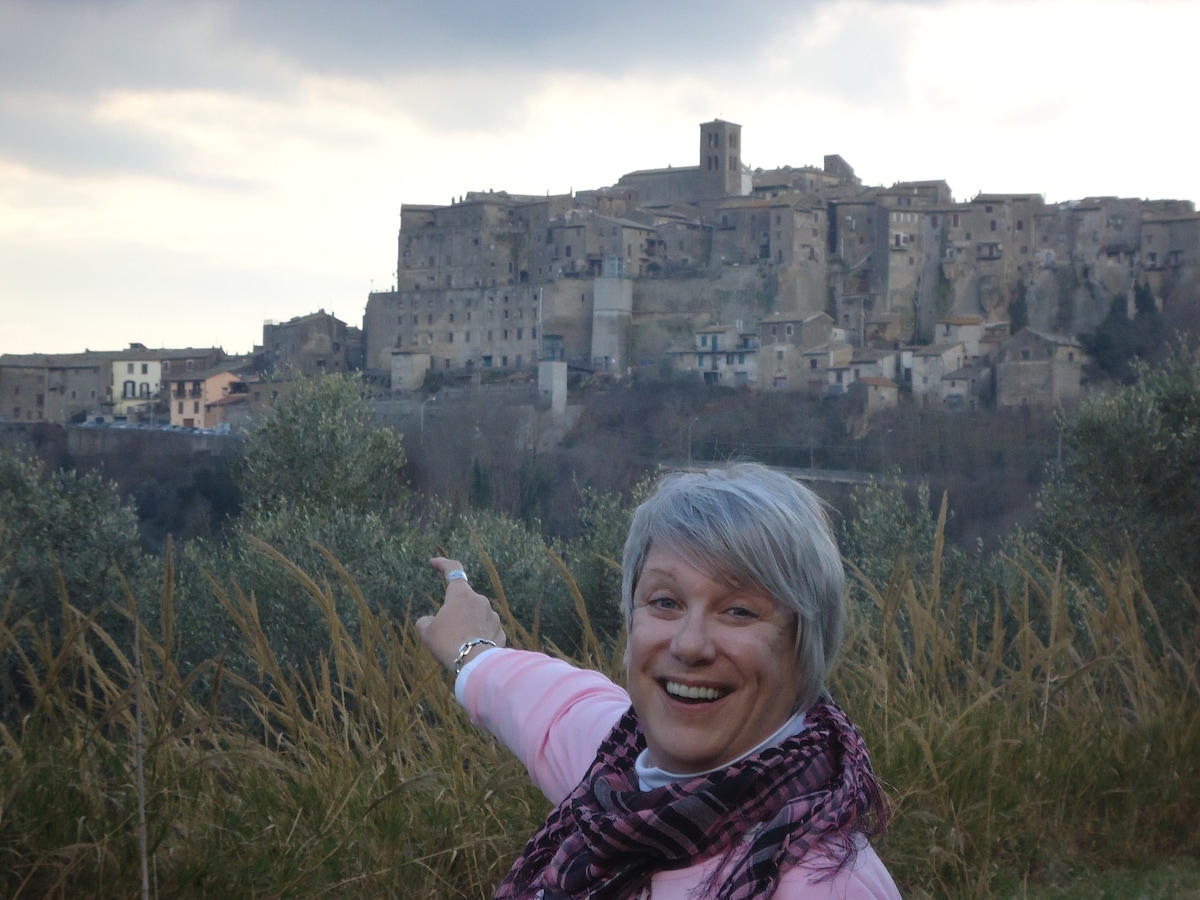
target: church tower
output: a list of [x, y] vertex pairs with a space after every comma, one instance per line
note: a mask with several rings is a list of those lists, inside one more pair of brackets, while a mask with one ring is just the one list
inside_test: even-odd
[[699, 185], [702, 197], [707, 200], [730, 196], [737, 196], [742, 193], [741, 126], [717, 119], [700, 125]]

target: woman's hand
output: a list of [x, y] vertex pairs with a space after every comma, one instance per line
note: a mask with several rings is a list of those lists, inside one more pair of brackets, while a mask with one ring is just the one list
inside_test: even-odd
[[[435, 615], [420, 617], [415, 624], [419, 635], [427, 648], [437, 660], [449, 670], [454, 671], [456, 661], [465, 662], [489, 647], [485, 643], [472, 648], [462, 660], [458, 659], [461, 649], [465, 643], [477, 639], [492, 641], [499, 647], [505, 646], [506, 638], [498, 617], [487, 598], [473, 590], [466, 579], [460, 577], [446, 583], [444, 605]], [[443, 557], [430, 558], [430, 565], [444, 577], [454, 571], [463, 569], [459, 561]]]

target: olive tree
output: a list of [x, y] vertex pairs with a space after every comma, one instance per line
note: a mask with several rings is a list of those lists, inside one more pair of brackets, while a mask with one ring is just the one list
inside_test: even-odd
[[1075, 572], [1085, 576], [1094, 562], [1115, 561], [1132, 549], [1140, 563], [1144, 582], [1159, 611], [1194, 619], [1196, 609], [1187, 592], [1200, 583], [1200, 351], [1179, 340], [1160, 365], [1135, 364], [1133, 383], [1086, 399], [1074, 414], [1060, 417], [1064, 458], [1038, 497], [1034, 534], [1049, 550], [1059, 553]]
[[251, 519], [285, 507], [325, 510], [338, 509], [385, 512], [405, 497], [403, 474], [405, 457], [398, 434], [375, 424], [371, 400], [361, 379], [351, 374], [329, 374], [318, 378], [297, 380], [247, 437], [239, 483], [245, 498], [245, 509]]
[[140, 548], [136, 513], [131, 504], [122, 499], [115, 484], [95, 474], [47, 469], [41, 462], [0, 449], [0, 598], [4, 611], [3, 628], [11, 630], [0, 654], [0, 718], [7, 718], [29, 699], [22, 655], [33, 660], [37, 655], [27, 653], [33, 632], [44, 635], [52, 646], [59, 638], [63, 624], [64, 602], [95, 618], [127, 652], [131, 633], [128, 619], [114, 608], [125, 605], [123, 578], [136, 596], [154, 595], [146, 589], [155, 571]]

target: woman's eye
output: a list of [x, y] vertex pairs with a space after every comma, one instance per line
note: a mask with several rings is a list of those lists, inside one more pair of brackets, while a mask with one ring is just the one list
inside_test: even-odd
[[757, 614], [752, 610], [745, 607], [736, 606], [729, 608], [728, 612], [730, 616], [736, 619], [742, 619], [747, 620], [757, 618]]
[[660, 609], [674, 609], [677, 605], [675, 600], [668, 596], [659, 596], [650, 598], [647, 605]]

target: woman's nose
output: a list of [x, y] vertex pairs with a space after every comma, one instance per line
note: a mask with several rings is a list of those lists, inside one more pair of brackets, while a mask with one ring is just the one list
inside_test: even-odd
[[672, 653], [681, 661], [691, 664], [705, 661], [713, 656], [714, 648], [710, 624], [705, 615], [695, 609], [689, 609], [686, 614], [677, 621], [678, 628], [673, 637], [671, 644]]

